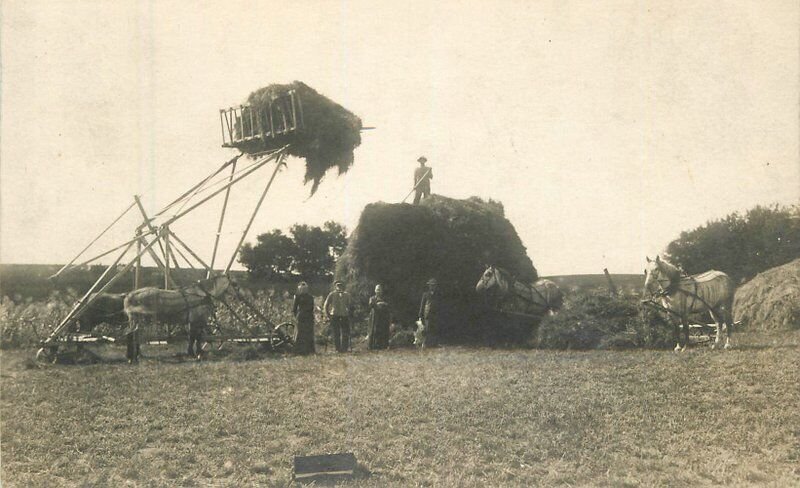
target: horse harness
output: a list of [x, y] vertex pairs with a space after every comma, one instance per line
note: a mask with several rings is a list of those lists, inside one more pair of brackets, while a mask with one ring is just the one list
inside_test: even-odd
[[[669, 295], [676, 293], [682, 293], [692, 298], [692, 302], [687, 309], [687, 313], [691, 313], [698, 300], [711, 312], [712, 308], [698, 293], [698, 282], [691, 276], [685, 273], [675, 280], [667, 278], [669, 282], [666, 288], [662, 285], [662, 278], [656, 278], [656, 282], [661, 290], [657, 294], [653, 294], [653, 298], [660, 298], [669, 300]], [[683, 280], [688, 280], [693, 284], [694, 292], [681, 288], [680, 284]], [[682, 317], [679, 313], [674, 311], [654, 302], [653, 300], [647, 301], [652, 304], [657, 305], [662, 309], [677, 316]], [[661, 274], [660, 268], [658, 273]]]

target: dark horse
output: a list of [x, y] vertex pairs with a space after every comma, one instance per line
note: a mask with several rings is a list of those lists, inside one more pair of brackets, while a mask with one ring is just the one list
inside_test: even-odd
[[[724, 272], [712, 270], [696, 275], [688, 276], [675, 266], [657, 257], [653, 260], [647, 258], [648, 266], [646, 270], [645, 292], [650, 294], [652, 304], [659, 298], [661, 307], [670, 315], [675, 328], [676, 342], [675, 351], [683, 351], [688, 343], [689, 331], [689, 314], [708, 312], [716, 324], [716, 332], [715, 347], [720, 345], [723, 327], [726, 332], [725, 350], [730, 348], [733, 322], [732, 309], [735, 287], [733, 280]], [[681, 344], [680, 327], [683, 328], [683, 344]]]
[[540, 279], [531, 285], [517, 281], [507, 270], [494, 266], [489, 266], [484, 272], [476, 285], [476, 291], [490, 298], [494, 306], [501, 310], [522, 314], [535, 315], [554, 314], [562, 307], [564, 296], [560, 288], [552, 281], [545, 279]]

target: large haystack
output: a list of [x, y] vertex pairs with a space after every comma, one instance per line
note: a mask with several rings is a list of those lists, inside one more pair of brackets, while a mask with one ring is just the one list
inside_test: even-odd
[[532, 281], [537, 280], [537, 273], [512, 224], [505, 218], [502, 204], [473, 197], [464, 201], [433, 195], [419, 205], [376, 203], [366, 206], [344, 252], [337, 265], [336, 277], [345, 281], [360, 303], [365, 304], [376, 283], [384, 284], [398, 320], [403, 325], [410, 326], [417, 318], [419, 302], [428, 279], [436, 278], [445, 299], [448, 321], [441, 326], [443, 339], [452, 342], [476, 340], [488, 336], [482, 325], [485, 311], [475, 292], [475, 286], [487, 263], [501, 266], [516, 273], [521, 280]]
[[800, 258], [784, 265], [772, 268], [759, 274], [738, 289], [735, 296], [734, 307], [735, 320], [741, 320], [745, 327], [753, 330], [792, 329], [800, 329]]
[[[246, 153], [254, 153], [279, 148], [286, 144], [291, 144], [288, 150], [289, 154], [306, 159], [305, 182], [313, 181], [311, 194], [315, 192], [326, 172], [333, 167], [338, 168], [339, 175], [346, 172], [354, 162], [354, 149], [361, 144], [360, 131], [362, 127], [361, 119], [341, 106], [298, 80], [290, 84], [273, 84], [250, 93], [247, 102], [264, 118], [273, 100], [294, 90], [302, 104], [302, 114], [303, 126], [299, 131], [286, 133], [264, 141], [257, 139], [236, 145]], [[269, 127], [269, 123], [266, 119], [261, 121], [262, 126]]]

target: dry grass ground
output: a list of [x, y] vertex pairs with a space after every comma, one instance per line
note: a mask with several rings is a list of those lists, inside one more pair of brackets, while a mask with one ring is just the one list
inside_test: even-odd
[[100, 365], [29, 367], [30, 351], [2, 352], [2, 486], [284, 486], [289, 482], [292, 455], [353, 451], [367, 472], [354, 483], [361, 486], [589, 485], [593, 486], [800, 485], [800, 334], [787, 336], [741, 336], [741, 348], [724, 352], [698, 348], [682, 354], [660, 351], [627, 351], [568, 352], [443, 348], [420, 353], [412, 350], [235, 361], [228, 358], [197, 363], [151, 357], [135, 368], [116, 362]]

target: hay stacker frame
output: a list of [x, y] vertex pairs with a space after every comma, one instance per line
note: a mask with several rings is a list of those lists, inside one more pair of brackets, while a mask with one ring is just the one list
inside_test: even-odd
[[[78, 321], [99, 297], [131, 271], [133, 275], [133, 290], [140, 287], [140, 269], [143, 256], [148, 255], [164, 275], [164, 289], [177, 288], [172, 270], [180, 268], [179, 259], [191, 268], [204, 270], [206, 279], [220, 273], [228, 275], [270, 188], [277, 174], [285, 163], [289, 147], [285, 139], [304, 128], [302, 103], [293, 89], [284, 96], [276, 97], [268, 107], [259, 113], [247, 104], [220, 110], [223, 147], [239, 148], [242, 152], [222, 165], [152, 216], [147, 214], [138, 194], [130, 205], [68, 263], [50, 278], [55, 280], [64, 273], [116, 254], [116, 258], [93, 284], [75, 303], [67, 315], [54, 327], [37, 352], [37, 360], [56, 361], [61, 346], [74, 345], [80, 353], [84, 345], [115, 342], [113, 337], [74, 332]], [[231, 256], [222, 270], [215, 269], [219, 243], [231, 190], [236, 184], [273, 162], [274, 168]], [[207, 263], [170, 228], [172, 224], [221, 194], [224, 197], [217, 225], [211, 257]], [[268, 326], [266, 335], [246, 337], [216, 333], [206, 338], [207, 343], [219, 342], [219, 349], [227, 342], [261, 344], [272, 350], [287, 350], [293, 346], [294, 324], [290, 322], [275, 324], [250, 300], [242, 294], [234, 282], [232, 287], [235, 298], [253, 316]], [[77, 260], [133, 208], [137, 208], [144, 221], [136, 227], [132, 238], [77, 264]], [[245, 153], [243, 149], [254, 141], [270, 149], [250, 156], [254, 159], [246, 165], [237, 169], [237, 162]], [[214, 299], [215, 305], [225, 307], [236, 322], [248, 328], [248, 321], [235, 310], [227, 298]], [[144, 344], [168, 344], [173, 337], [152, 339]]]

